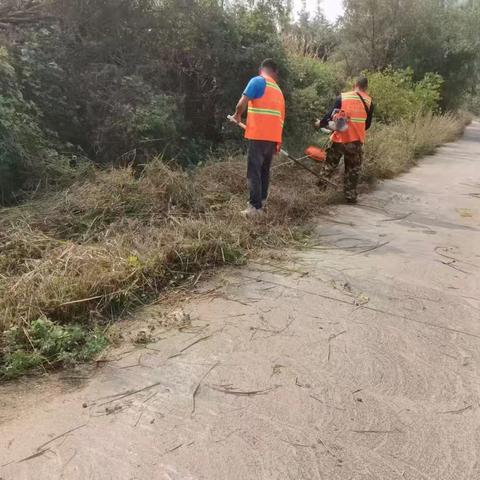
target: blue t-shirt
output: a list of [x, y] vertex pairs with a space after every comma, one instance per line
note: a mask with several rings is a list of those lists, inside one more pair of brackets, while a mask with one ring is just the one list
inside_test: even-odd
[[251, 100], [259, 99], [264, 95], [266, 88], [266, 79], [261, 76], [256, 76], [250, 80], [243, 94]]

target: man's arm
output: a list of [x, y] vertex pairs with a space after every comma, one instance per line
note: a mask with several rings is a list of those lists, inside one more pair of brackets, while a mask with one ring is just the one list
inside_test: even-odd
[[366, 130], [367, 130], [371, 127], [373, 119], [374, 107], [374, 103], [372, 102], [367, 116], [366, 125]]
[[235, 113], [233, 117], [235, 121], [240, 122], [244, 113], [247, 109], [249, 100], [252, 100], [260, 98], [264, 95], [266, 86], [266, 82], [264, 78], [260, 76], [258, 76], [251, 79], [237, 105]]
[[240, 123], [243, 115], [247, 109], [248, 105], [249, 99], [245, 94], [243, 94], [237, 104], [235, 112], [233, 116], [234, 120], [238, 123]]
[[335, 109], [341, 109], [342, 102], [341, 97], [342, 96], [338, 96], [335, 101], [334, 105], [332, 107], [325, 115], [322, 119], [316, 122], [316, 127], [319, 128], [327, 128]]

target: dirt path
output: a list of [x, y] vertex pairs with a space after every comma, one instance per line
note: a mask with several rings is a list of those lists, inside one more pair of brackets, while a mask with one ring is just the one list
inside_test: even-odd
[[[0, 476], [3, 480], [106, 479], [233, 480], [463, 480], [480, 477], [480, 123], [469, 128], [463, 141], [447, 146], [406, 175], [385, 183], [371, 195], [363, 196], [358, 206], [340, 206], [318, 221], [319, 247], [297, 254], [295, 263], [274, 260], [217, 275], [213, 282], [218, 294], [185, 305], [194, 322], [186, 330], [168, 334], [148, 349], [132, 351], [109, 363], [81, 388], [38, 387], [38, 393], [26, 387], [3, 387], [0, 431]], [[15, 410], [11, 408], [13, 390], [18, 399]]]

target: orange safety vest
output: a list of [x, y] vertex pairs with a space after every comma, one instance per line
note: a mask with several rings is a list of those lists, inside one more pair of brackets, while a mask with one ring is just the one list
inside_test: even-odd
[[358, 95], [361, 95], [369, 109], [371, 108], [372, 100], [367, 94], [363, 92], [359, 94], [353, 91], [341, 94], [341, 109], [345, 112], [348, 119], [348, 129], [344, 132], [339, 132], [337, 131], [332, 134], [331, 139], [334, 143], [349, 143], [359, 141], [363, 144], [365, 143], [366, 131], [366, 121], [368, 116], [364, 105]]
[[245, 138], [252, 140], [257, 140], [270, 141], [278, 143], [282, 142], [283, 127], [285, 118], [285, 102], [283, 94], [276, 82], [272, 78], [262, 74], [262, 76], [266, 81], [266, 87], [264, 95], [261, 98], [250, 100], [248, 104], [247, 127], [245, 133]]

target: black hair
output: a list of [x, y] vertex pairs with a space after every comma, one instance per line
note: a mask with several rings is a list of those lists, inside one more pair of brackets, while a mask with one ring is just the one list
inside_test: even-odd
[[278, 73], [278, 66], [276, 62], [272, 59], [270, 58], [266, 58], [268, 59], [263, 60], [261, 64], [261, 69], [266, 68], [274, 72], [274, 73]]
[[356, 79], [356, 86], [362, 90], [364, 91], [368, 89], [369, 81], [368, 83], [368, 78], [364, 76], [361, 76]]

